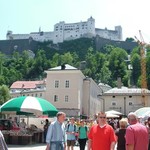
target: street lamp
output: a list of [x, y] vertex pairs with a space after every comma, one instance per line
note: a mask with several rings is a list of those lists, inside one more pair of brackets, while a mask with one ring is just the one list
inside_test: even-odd
[[126, 97], [124, 97], [124, 113], [126, 116]]

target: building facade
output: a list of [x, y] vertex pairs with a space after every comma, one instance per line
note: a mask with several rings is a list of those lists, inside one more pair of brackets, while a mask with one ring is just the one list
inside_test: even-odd
[[89, 117], [92, 117], [101, 110], [101, 104], [97, 96], [101, 91], [97, 84], [90, 78], [85, 77], [81, 71], [71, 66], [66, 64], [65, 66], [61, 66], [50, 69], [46, 71], [47, 75], [46, 84], [46, 89], [45, 98], [53, 104], [59, 110], [64, 112], [69, 116], [76, 116], [85, 115]]
[[[101, 97], [101, 99], [103, 103], [103, 110], [106, 111], [111, 110], [115, 110], [120, 112], [126, 115], [131, 112], [133, 112], [140, 108], [144, 107], [142, 100], [142, 92], [140, 88], [132, 88], [122, 87], [120, 88], [114, 88], [110, 90], [105, 92]], [[146, 90], [146, 95], [147, 105], [149, 108], [150, 104], [150, 91], [148, 90]]]
[[84, 22], [70, 23], [66, 23], [63, 21], [60, 22], [54, 25], [54, 31], [50, 32], [43, 32], [39, 27], [39, 32], [32, 32], [29, 34], [13, 34], [13, 32], [12, 31], [8, 31], [6, 37], [6, 39], [10, 40], [11, 39], [27, 39], [32, 38], [33, 40], [42, 42], [45, 41], [53, 41], [54, 44], [61, 43], [64, 41], [68, 40], [72, 40], [80, 38], [85, 37], [91, 38], [96, 36], [99, 35], [100, 37], [116, 41], [121, 41], [122, 39], [122, 27], [120, 26], [115, 26], [115, 30], [108, 30], [107, 28], [103, 29], [95, 28], [95, 19], [91, 17], [87, 19], [88, 20]]
[[92, 118], [96, 114], [100, 111], [101, 111], [102, 105], [101, 107], [101, 102], [98, 98], [98, 95], [103, 93], [99, 87], [94, 81], [93, 79], [84, 76], [82, 72], [78, 69], [74, 67], [67, 64], [65, 65], [64, 65], [49, 69], [50, 70], [44, 71], [47, 73], [47, 77], [43, 82], [41, 81], [20, 81], [14, 82], [10, 88], [10, 92], [12, 97], [23, 96], [31, 96], [44, 98], [54, 105], [59, 111], [63, 111], [64, 112], [69, 116], [74, 116], [76, 117], [82, 115]]

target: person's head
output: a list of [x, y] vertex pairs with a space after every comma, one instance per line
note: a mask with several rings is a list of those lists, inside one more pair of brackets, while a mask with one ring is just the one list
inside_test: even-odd
[[59, 112], [56, 114], [57, 120], [61, 123], [63, 123], [64, 122], [66, 118], [66, 114], [63, 112]]
[[70, 123], [74, 124], [73, 123], [75, 122], [75, 118], [73, 117], [70, 118]]
[[128, 115], [128, 121], [130, 125], [135, 124], [138, 122], [138, 118], [136, 114], [134, 112], [130, 112]]
[[49, 120], [47, 119], [44, 121], [47, 123], [49, 123]]
[[150, 117], [148, 117], [147, 122], [147, 123], [150, 128]]
[[106, 113], [104, 112], [99, 112], [98, 115], [98, 121], [99, 125], [105, 125], [107, 120], [106, 115]]
[[150, 125], [148, 124], [148, 120], [145, 120], [144, 123], [145, 127], [146, 126]]
[[128, 124], [127, 119], [123, 118], [119, 121], [119, 125], [121, 129], [125, 129], [127, 126], [127, 122]]
[[83, 126], [84, 126], [84, 122], [85, 124], [84, 120], [80, 120], [80, 125]]

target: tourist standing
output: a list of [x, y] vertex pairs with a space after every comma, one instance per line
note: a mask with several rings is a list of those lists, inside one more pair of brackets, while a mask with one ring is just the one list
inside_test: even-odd
[[85, 124], [84, 120], [81, 120], [80, 123], [80, 125], [78, 129], [78, 135], [79, 133], [78, 138], [80, 149], [81, 150], [85, 150], [85, 148], [86, 142], [88, 138], [87, 137], [88, 132], [88, 128], [89, 127], [85, 126]]
[[19, 127], [23, 129], [24, 129], [28, 126], [27, 125], [24, 118], [20, 119], [23, 120], [19, 123]]
[[70, 150], [71, 147], [71, 150], [73, 150], [75, 145], [76, 140], [77, 126], [75, 124], [75, 119], [73, 116], [71, 119], [70, 117], [70, 122], [69, 123], [66, 127], [67, 141], [67, 149]]
[[114, 150], [116, 142], [116, 137], [113, 129], [108, 123], [107, 125], [106, 119], [107, 121], [106, 117], [106, 113], [102, 112], [99, 112], [98, 115], [98, 123], [97, 125], [93, 125], [90, 130], [88, 136], [88, 150]]
[[125, 136], [127, 125], [127, 120], [123, 118], [123, 120], [122, 118], [119, 122], [119, 127], [121, 128], [118, 128], [115, 132], [115, 133], [117, 137], [117, 150], [126, 150], [126, 145]]
[[48, 129], [47, 135], [46, 138], [46, 144], [47, 142], [46, 150], [64, 150], [65, 146], [66, 146], [65, 143], [66, 139], [65, 138], [65, 126], [64, 122], [66, 117], [66, 114], [63, 112], [58, 112], [56, 116], [57, 118], [57, 120], [51, 123]]
[[148, 132], [146, 127], [140, 123], [139, 124], [138, 119], [135, 113], [132, 112], [128, 114], [128, 120], [130, 125], [127, 127], [126, 132], [125, 138], [126, 140], [126, 150], [148, 150], [148, 142], [149, 144], [148, 136]]
[[46, 143], [46, 137], [49, 125], [50, 125], [50, 123], [48, 119], [46, 119], [45, 122], [43, 129], [44, 129], [44, 143]]
[[148, 131], [149, 141], [148, 150], [150, 150], [150, 116], [146, 122], [145, 121], [145, 126], [146, 126]]

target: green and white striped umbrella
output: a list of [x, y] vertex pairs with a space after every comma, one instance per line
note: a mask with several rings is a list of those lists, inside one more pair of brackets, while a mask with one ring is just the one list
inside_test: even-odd
[[51, 104], [51, 103], [44, 99], [36, 97], [26, 96], [20, 96], [22, 97], [18, 97], [11, 99], [5, 103], [0, 107], [0, 111], [3, 112], [24, 112], [33, 113], [35, 115], [39, 115], [46, 114], [50, 116], [55, 116], [58, 111], [55, 107], [55, 106]]

